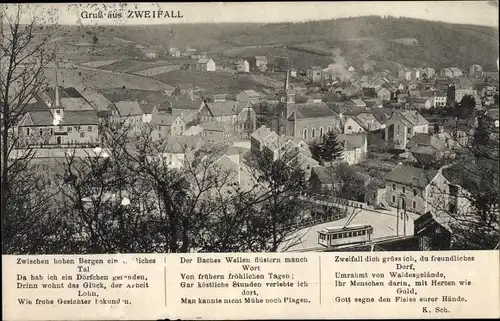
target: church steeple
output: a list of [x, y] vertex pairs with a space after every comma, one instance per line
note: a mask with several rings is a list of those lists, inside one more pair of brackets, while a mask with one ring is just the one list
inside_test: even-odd
[[286, 109], [286, 113], [287, 119], [293, 111], [294, 109], [295, 100], [295, 96], [294, 92], [290, 89], [290, 71], [291, 70], [287, 69], [285, 82], [284, 91], [284, 95], [282, 99], [282, 100], [285, 105]]
[[54, 125], [58, 124], [63, 118], [64, 116], [64, 112], [63, 108], [60, 103], [59, 85], [58, 81], [57, 72], [57, 66], [55, 69], [55, 82], [54, 95], [52, 103], [50, 108], [51, 110], [54, 121]]

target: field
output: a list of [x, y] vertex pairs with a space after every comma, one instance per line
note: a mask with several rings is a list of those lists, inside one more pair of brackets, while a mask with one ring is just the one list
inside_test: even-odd
[[[108, 71], [101, 71], [97, 69], [71, 67], [73, 68], [58, 68], [58, 80], [61, 85], [68, 86], [99, 88], [125, 88], [151, 90], [173, 90], [173, 87], [172, 87], [152, 78], [138, 76], [136, 75], [119, 73], [115, 73]], [[47, 68], [45, 71], [45, 75], [53, 84], [55, 81], [55, 74], [53, 68]]]
[[108, 70], [118, 72], [133, 73], [151, 68], [162, 66], [170, 65], [170, 63], [166, 61], [147, 61], [128, 59], [124, 59], [115, 62], [111, 64], [101, 66], [100, 69], [104, 70]]
[[211, 93], [218, 93], [237, 94], [243, 90], [254, 89], [262, 91], [266, 91], [276, 86], [279, 87], [283, 85], [283, 82], [264, 76], [232, 74], [227, 72], [211, 72], [193, 71], [177, 70], [152, 77], [166, 84], [174, 86], [181, 84], [193, 85], [195, 87], [203, 88]]

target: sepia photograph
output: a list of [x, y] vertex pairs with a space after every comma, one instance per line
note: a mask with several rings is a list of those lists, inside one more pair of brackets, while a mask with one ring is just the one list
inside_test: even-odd
[[[2, 254], [17, 255], [69, 254], [339, 252], [499, 250], [499, 54], [498, 1], [386, 2], [204, 3], [192, 5], [178, 3], [0, 4], [1, 204]], [[218, 15], [215, 6], [224, 7]]]

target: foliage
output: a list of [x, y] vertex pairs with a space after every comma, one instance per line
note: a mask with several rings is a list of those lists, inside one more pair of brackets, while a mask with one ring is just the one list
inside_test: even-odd
[[322, 141], [319, 146], [319, 155], [321, 159], [327, 162], [330, 162], [334, 160], [342, 157], [344, 149], [338, 140], [337, 135], [334, 131], [329, 131], [331, 132], [326, 133]]

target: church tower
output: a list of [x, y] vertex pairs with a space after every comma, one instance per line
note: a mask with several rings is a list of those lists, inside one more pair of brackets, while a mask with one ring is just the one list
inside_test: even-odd
[[291, 70], [287, 69], [285, 84], [284, 89], [284, 95], [282, 98], [282, 102], [285, 104], [286, 114], [287, 119], [295, 109], [295, 95], [291, 89], [290, 88], [289, 80], [290, 76], [290, 71]]
[[64, 115], [63, 112], [64, 112], [63, 108], [60, 103], [59, 86], [57, 74], [57, 69], [55, 69], [55, 82], [54, 95], [50, 109], [54, 120], [57, 120], [58, 123], [62, 119]]

